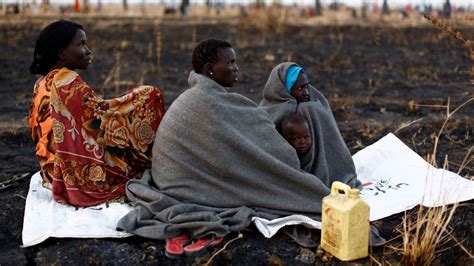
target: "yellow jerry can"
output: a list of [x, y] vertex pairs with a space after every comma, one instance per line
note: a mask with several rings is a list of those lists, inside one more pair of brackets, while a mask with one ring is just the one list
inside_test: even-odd
[[[332, 183], [331, 194], [323, 198], [322, 207], [322, 215], [321, 248], [332, 254], [341, 261], [347, 261], [367, 257], [368, 255], [369, 233], [369, 205], [360, 198], [358, 189], [352, 189], [347, 185], [341, 182], [336, 181]], [[339, 192], [344, 190], [344, 194]]]

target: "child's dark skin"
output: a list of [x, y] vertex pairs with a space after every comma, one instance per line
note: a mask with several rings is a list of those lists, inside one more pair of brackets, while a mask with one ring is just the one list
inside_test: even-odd
[[299, 158], [301, 159], [309, 150], [311, 146], [312, 142], [309, 127], [307, 122], [303, 120], [304, 121], [289, 121], [283, 124], [282, 127], [283, 136], [296, 151]]

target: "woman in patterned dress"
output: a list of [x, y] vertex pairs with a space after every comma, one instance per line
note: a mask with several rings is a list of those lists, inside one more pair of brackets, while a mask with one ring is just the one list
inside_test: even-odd
[[151, 147], [157, 128], [164, 114], [163, 97], [157, 88], [145, 85], [134, 88], [118, 98], [106, 100], [96, 95], [90, 86], [81, 79], [76, 69], [85, 70], [92, 61], [92, 52], [87, 46], [86, 33], [81, 25], [66, 20], [59, 20], [47, 26], [39, 35], [34, 52], [34, 60], [30, 68], [31, 73], [41, 75], [35, 84], [33, 101], [30, 108], [30, 124], [32, 137], [36, 144], [36, 153], [40, 166], [44, 185], [52, 189], [53, 196], [56, 201], [77, 206], [90, 206], [109, 201], [123, 200], [125, 193], [125, 183], [132, 178], [139, 177], [144, 170], [151, 167]]

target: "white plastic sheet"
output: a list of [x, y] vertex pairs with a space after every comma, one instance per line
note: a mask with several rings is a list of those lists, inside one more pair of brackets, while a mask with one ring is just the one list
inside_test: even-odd
[[[412, 208], [419, 204], [427, 206], [436, 206], [474, 199], [474, 182], [461, 177], [457, 174], [430, 166], [426, 161], [408, 147], [393, 134], [389, 134], [377, 142], [359, 152], [353, 156], [358, 176], [365, 188], [361, 191], [362, 198], [370, 205], [370, 220], [374, 221]], [[75, 207], [59, 204], [52, 199], [51, 192], [41, 186], [41, 176], [37, 172], [32, 178], [26, 202], [23, 230], [23, 247], [35, 245], [50, 237], [100, 238], [107, 237], [125, 237], [131, 234], [116, 231], [115, 227], [119, 219], [131, 210], [130, 205], [114, 203], [107, 207], [103, 204], [95, 207], [75, 209]], [[301, 215], [293, 215], [270, 221], [256, 217], [253, 220], [260, 232], [267, 237], [271, 237], [281, 228], [286, 225], [301, 224], [311, 228], [321, 228], [321, 223]]]
[[32, 246], [42, 242], [50, 237], [68, 238], [105, 238], [107, 237], [118, 238], [130, 236], [132, 234], [116, 231], [116, 225], [119, 219], [130, 211], [133, 208], [127, 204], [111, 203], [108, 208], [105, 204], [87, 208], [76, 208], [72, 206], [61, 204], [53, 200], [51, 191], [42, 186], [42, 179], [39, 172], [32, 176], [30, 183], [30, 187], [26, 201], [22, 237], [24, 247]]
[[429, 207], [439, 206], [474, 199], [474, 182], [449, 171], [434, 168], [401, 141], [394, 134], [389, 134], [370, 146], [360, 151], [353, 156], [358, 176], [365, 188], [361, 191], [362, 197], [370, 206], [370, 220], [374, 221], [412, 208], [419, 204]]
[[[452, 172], [434, 168], [402, 142], [394, 135], [390, 133], [375, 143], [356, 153], [353, 157], [359, 179], [364, 185], [360, 196], [370, 205], [370, 221], [378, 220], [403, 211], [408, 210], [420, 204], [431, 207], [474, 199], [474, 182], [464, 178]], [[321, 223], [300, 215], [294, 215], [270, 221], [256, 217], [252, 219], [261, 233], [268, 238], [273, 236], [279, 229], [286, 225], [301, 224], [311, 228], [321, 228]]]

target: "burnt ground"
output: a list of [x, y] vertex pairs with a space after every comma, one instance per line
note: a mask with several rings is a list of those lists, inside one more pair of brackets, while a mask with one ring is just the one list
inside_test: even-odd
[[[81, 75], [103, 96], [112, 97], [141, 82], [157, 85], [164, 93], [167, 106], [187, 87], [187, 74], [191, 68], [191, 52], [197, 41], [212, 37], [230, 40], [235, 49], [241, 72], [241, 82], [233, 89], [259, 103], [265, 81], [273, 66], [282, 61], [295, 61], [304, 67], [310, 75], [310, 81], [329, 99], [342, 134], [350, 150], [354, 153], [389, 133], [396, 131], [396, 135], [421, 156], [432, 153], [434, 141], [445, 119], [448, 100], [451, 110], [474, 96], [469, 69], [472, 64], [466, 49], [448, 35], [429, 25], [413, 27], [396, 27], [379, 23], [369, 26], [286, 26], [284, 34], [276, 34], [270, 29], [264, 31], [247, 20], [218, 21], [203, 20], [191, 22], [175, 19], [159, 23], [150, 19], [105, 18], [79, 17], [74, 20], [84, 25], [95, 57], [93, 65]], [[164, 242], [134, 237], [123, 239], [50, 239], [41, 244], [25, 249], [20, 248], [24, 205], [30, 178], [25, 178], [0, 191], [0, 264], [165, 264], [197, 264], [206, 262], [210, 255], [222, 245], [201, 256], [172, 260], [164, 257]], [[55, 18], [29, 18], [5, 17], [0, 20], [0, 91], [0, 183], [38, 170], [34, 146], [29, 135], [28, 112], [35, 77], [28, 73], [35, 40], [41, 29]], [[272, 239], [266, 239], [252, 228], [243, 232], [243, 238], [232, 243], [213, 260], [214, 264], [324, 264], [324, 258], [315, 256], [315, 249], [302, 249], [285, 235], [280, 233]], [[473, 101], [452, 116], [441, 134], [436, 159], [440, 167], [447, 155], [450, 170], [457, 172], [473, 143]], [[454, 236], [472, 253], [474, 245], [473, 222], [473, 200], [459, 207], [450, 225]], [[473, 262], [452, 240], [440, 247], [447, 249], [440, 253], [434, 263], [465, 265]], [[401, 223], [403, 215], [399, 214], [375, 223], [383, 236], [389, 239], [397, 236], [396, 227]], [[399, 263], [403, 256], [387, 247], [372, 249], [372, 255], [378, 262]], [[474, 174], [474, 167], [471, 162], [461, 170], [461, 175], [471, 179]], [[474, 27], [459, 27], [466, 39], [474, 39]], [[329, 264], [341, 264], [337, 259], [330, 259]], [[389, 244], [396, 246], [401, 243], [398, 238]], [[357, 261], [364, 264], [371, 263], [371, 259]], [[225, 237], [227, 242], [236, 234]], [[412, 121], [417, 121], [406, 127], [402, 126]], [[116, 66], [120, 66], [118, 71], [112, 71]], [[466, 161], [472, 160], [472, 153]]]

